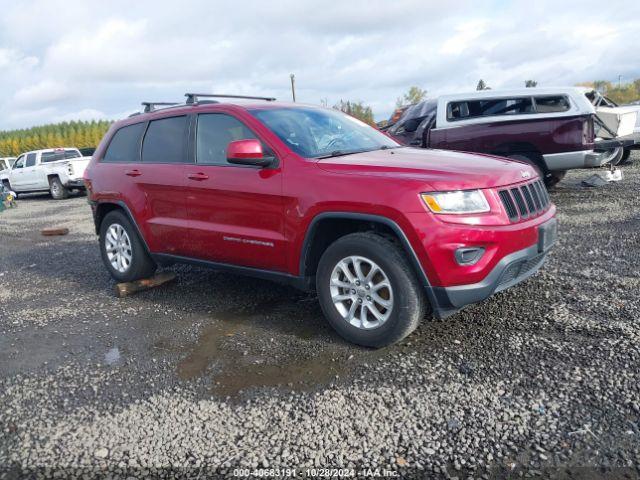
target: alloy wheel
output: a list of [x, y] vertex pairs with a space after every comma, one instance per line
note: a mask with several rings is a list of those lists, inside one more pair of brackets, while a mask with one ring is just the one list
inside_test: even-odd
[[359, 256], [350, 256], [342, 259], [335, 265], [330, 278], [330, 294], [335, 307], [346, 322], [357, 328], [369, 330], [379, 327], [387, 321], [393, 309], [394, 300], [392, 287], [388, 277], [381, 267], [373, 261], [365, 257]]
[[129, 269], [132, 259], [132, 248], [130, 239], [125, 229], [119, 223], [114, 223], [109, 226], [105, 236], [105, 248], [108, 260], [113, 268], [120, 273], [124, 273]]

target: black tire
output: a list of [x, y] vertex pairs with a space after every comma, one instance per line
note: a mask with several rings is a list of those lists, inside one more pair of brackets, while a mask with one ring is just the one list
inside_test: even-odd
[[49, 178], [50, 192], [52, 198], [56, 200], [60, 200], [68, 198], [70, 193], [69, 189], [63, 186], [58, 176]]
[[625, 148], [623, 154], [618, 163], [618, 165], [629, 165], [633, 163], [629, 159], [631, 153], [631, 149], [627, 148]]
[[6, 189], [13, 192], [15, 195], [14, 199], [17, 199], [18, 197], [18, 193], [14, 191], [11, 187], [10, 182], [7, 180], [3, 180], [2, 182]]
[[544, 161], [541, 155], [535, 152], [526, 152], [522, 153], [507, 155], [508, 158], [526, 163], [533, 167], [544, 182], [547, 188], [551, 188], [561, 181], [566, 174], [566, 171], [548, 171], [544, 163]]
[[[100, 249], [103, 262], [111, 275], [114, 279], [120, 282], [128, 282], [150, 277], [157, 270], [157, 265], [150, 256], [138, 234], [137, 230], [132, 224], [127, 215], [118, 209], [110, 212], [105, 216], [100, 225]], [[111, 226], [121, 226], [128, 236], [130, 248], [130, 254], [131, 260], [127, 267], [122, 271], [117, 270], [112, 264], [108, 256], [106, 243], [107, 239], [107, 233]]]
[[545, 170], [542, 166], [542, 159], [540, 155], [532, 152], [525, 152], [527, 153], [522, 153], [506, 155], [507, 158], [515, 160], [526, 163], [532, 166], [536, 171], [541, 178], [545, 178]]
[[[329, 246], [320, 259], [316, 276], [316, 287], [320, 304], [325, 316], [333, 328], [346, 340], [359, 345], [379, 348], [395, 343], [410, 334], [418, 325], [428, 310], [428, 302], [404, 251], [392, 241], [373, 233], [354, 233], [342, 237]], [[340, 261], [351, 256], [363, 257], [374, 262], [381, 268], [391, 285], [393, 302], [386, 321], [377, 327], [365, 330], [350, 324], [338, 310], [332, 299], [330, 286], [332, 273]]]
[[549, 172], [549, 173], [545, 179], [545, 184], [549, 189], [552, 188], [560, 182], [565, 176], [567, 172], [566, 170], [562, 171], [561, 170], [559, 171], [555, 171]]

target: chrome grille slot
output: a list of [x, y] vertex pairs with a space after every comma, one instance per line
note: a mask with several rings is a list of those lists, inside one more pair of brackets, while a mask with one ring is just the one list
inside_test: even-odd
[[527, 204], [529, 211], [529, 212], [534, 213], [535, 211], [535, 206], [529, 190], [527, 185], [520, 187], [521, 190]]
[[536, 180], [531, 182], [507, 189], [497, 191], [511, 223], [542, 214], [549, 206], [551, 202], [547, 191], [542, 181]]
[[530, 215], [521, 192], [519, 188], [512, 188], [511, 192], [516, 201], [521, 218], [526, 218]]
[[507, 214], [512, 222], [517, 219], [519, 215], [513, 200], [508, 190], [503, 190], [498, 192], [507, 213]]
[[535, 209], [536, 211], [540, 211], [542, 209], [542, 205], [534, 184], [531, 184], [525, 187], [529, 189], [535, 205]]

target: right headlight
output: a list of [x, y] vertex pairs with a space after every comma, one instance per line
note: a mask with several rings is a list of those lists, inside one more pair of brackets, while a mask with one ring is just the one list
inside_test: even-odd
[[433, 213], [440, 214], [462, 214], [485, 213], [490, 211], [489, 203], [481, 190], [461, 190], [459, 191], [439, 192], [425, 193], [421, 194], [421, 198], [427, 206]]

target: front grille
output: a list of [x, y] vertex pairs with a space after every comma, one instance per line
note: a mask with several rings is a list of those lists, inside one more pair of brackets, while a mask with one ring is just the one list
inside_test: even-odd
[[550, 198], [546, 189], [541, 180], [534, 180], [534, 181], [514, 187], [509, 189], [499, 190], [498, 193], [509, 219], [513, 222], [526, 219], [540, 214], [547, 209], [550, 203]]

